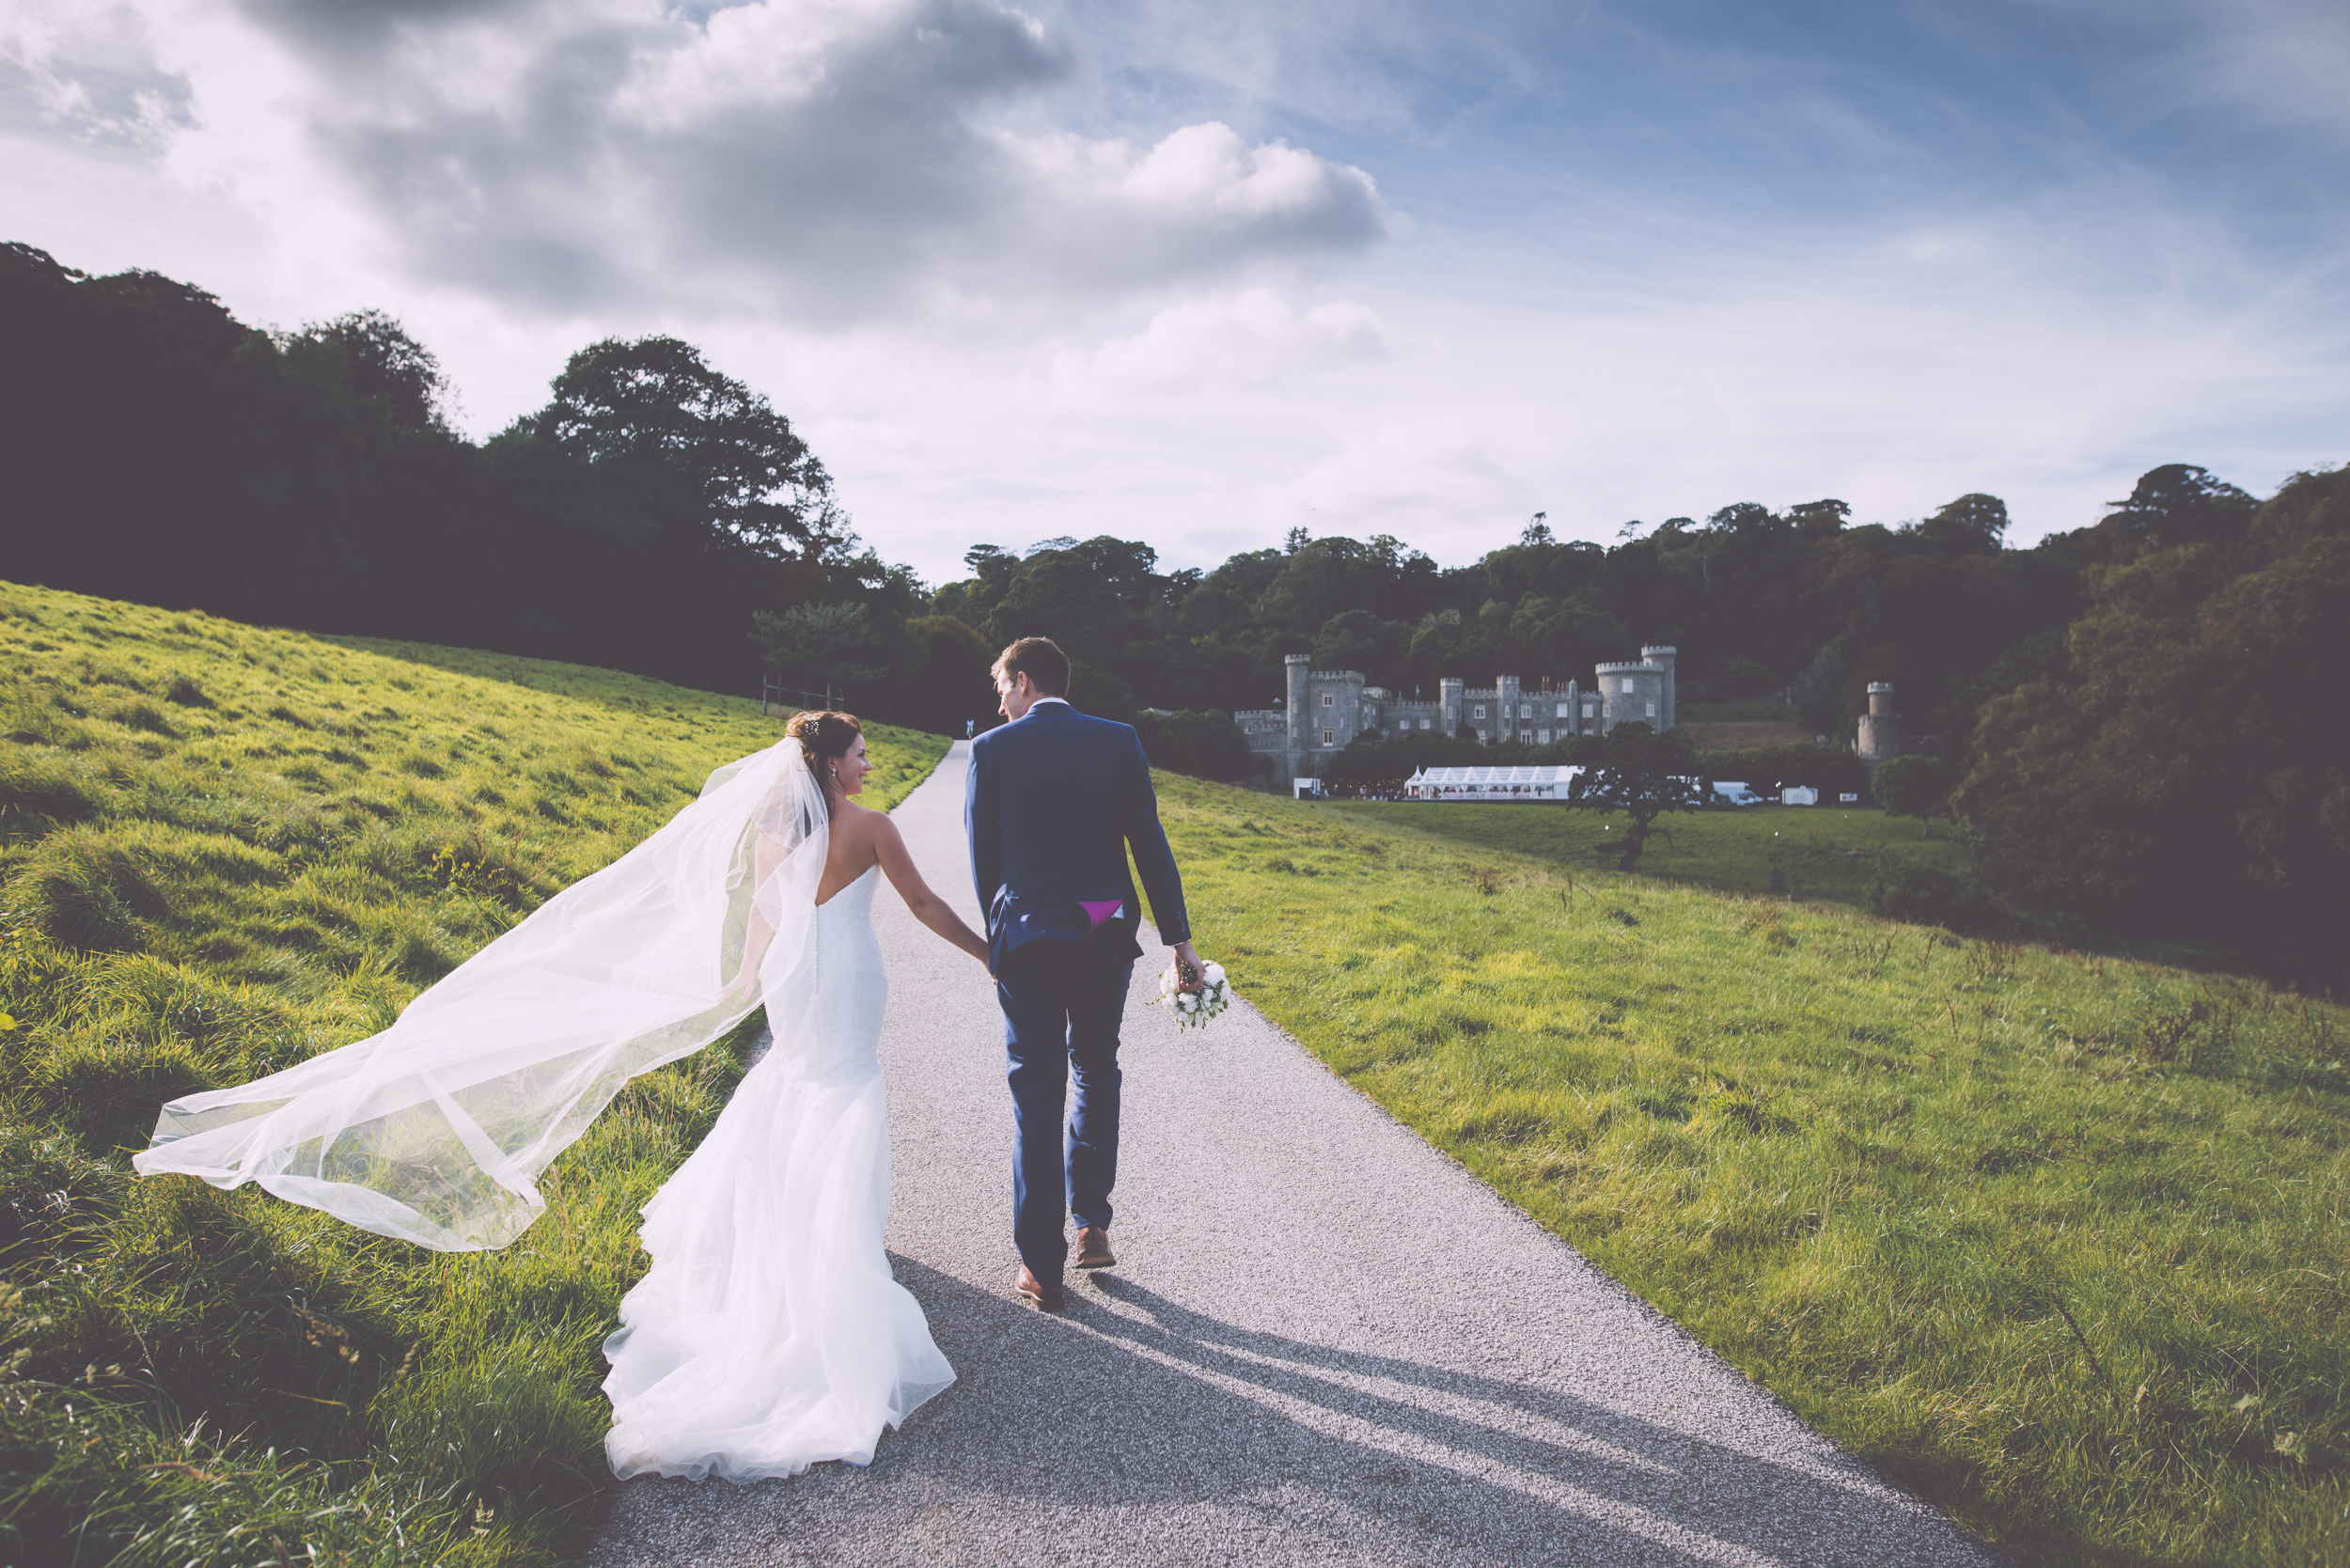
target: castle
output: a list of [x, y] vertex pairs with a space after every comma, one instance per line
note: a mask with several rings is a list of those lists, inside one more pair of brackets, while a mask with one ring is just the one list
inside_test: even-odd
[[1528, 690], [1516, 676], [1498, 676], [1493, 687], [1466, 689], [1460, 678], [1442, 678], [1435, 699], [1405, 698], [1383, 687], [1368, 685], [1360, 671], [1313, 671], [1308, 654], [1287, 656], [1285, 705], [1233, 715], [1252, 752], [1271, 760], [1274, 783], [1284, 787], [1296, 778], [1320, 776], [1325, 760], [1364, 732], [1377, 731], [1389, 736], [1473, 734], [1480, 745], [1511, 740], [1543, 745], [1574, 734], [1602, 734], [1620, 723], [1637, 720], [1663, 731], [1675, 724], [1674, 646], [1642, 647], [1640, 661], [1598, 663], [1590, 691], [1572, 680], [1557, 690], [1546, 677], [1538, 690]]

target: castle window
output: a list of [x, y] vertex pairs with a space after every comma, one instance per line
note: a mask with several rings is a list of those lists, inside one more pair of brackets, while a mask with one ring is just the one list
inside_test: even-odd
[[1650, 718], [1656, 717], [1656, 705], [1653, 701], [1645, 702], [1645, 715]]
[[[1328, 707], [1333, 705], [1333, 694], [1325, 692], [1321, 695], [1321, 705]], [[1628, 682], [1626, 689], [1630, 690]]]
[[1552, 734], [1551, 730], [1547, 729], [1541, 729], [1536, 731], [1537, 743], [1546, 745], [1551, 742]]
[[1635, 691], [1635, 682], [1633, 678], [1626, 677], [1622, 679], [1621, 691], [1627, 696]]
[[1322, 730], [1322, 745], [1327, 746], [1334, 744], [1334, 729], [1324, 727]]
[[1533, 705], [1529, 703], [1521, 703], [1519, 710], [1519, 717], [1531, 717], [1533, 713]]
[[1563, 701], [1557, 704], [1556, 716], [1559, 718], [1567, 718], [1571, 716], [1569, 704]]
[[1473, 713], [1474, 718], [1482, 719], [1487, 715], [1485, 706], [1480, 704], [1474, 707]]

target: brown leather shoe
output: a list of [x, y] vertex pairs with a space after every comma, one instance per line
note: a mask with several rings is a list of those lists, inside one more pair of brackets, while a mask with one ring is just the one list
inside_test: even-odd
[[1040, 1281], [1025, 1264], [1019, 1270], [1014, 1282], [1015, 1294], [1045, 1312], [1058, 1312], [1065, 1306], [1064, 1287], [1058, 1281], [1048, 1286]]
[[1113, 1267], [1117, 1262], [1111, 1250], [1105, 1228], [1081, 1227], [1077, 1236], [1077, 1253], [1073, 1265], [1081, 1271]]

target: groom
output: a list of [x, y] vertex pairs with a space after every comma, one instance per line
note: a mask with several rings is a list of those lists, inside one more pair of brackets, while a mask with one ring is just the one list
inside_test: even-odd
[[[1067, 702], [1070, 660], [1050, 639], [1026, 636], [1007, 647], [992, 668], [1007, 724], [973, 741], [965, 810], [974, 874], [1006, 1026], [1010, 1082], [1015, 1109], [1014, 1242], [1022, 1261], [1015, 1294], [1048, 1312], [1064, 1305], [1065, 1217], [1073, 1212], [1078, 1224], [1078, 1269], [1110, 1267], [1110, 1193], [1116, 1175], [1120, 1077], [1116, 1050], [1141, 920], [1125, 853], [1130, 843], [1159, 932], [1196, 978], [1202, 966], [1190, 942], [1181, 880], [1157, 816], [1147, 760], [1133, 728], [1076, 713]], [[1072, 1074], [1076, 1092], [1064, 1137], [1062, 1114]]]

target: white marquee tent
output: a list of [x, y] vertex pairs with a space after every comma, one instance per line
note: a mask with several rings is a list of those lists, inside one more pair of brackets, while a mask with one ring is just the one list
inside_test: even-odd
[[1564, 801], [1569, 797], [1572, 780], [1585, 770], [1579, 766], [1490, 766], [1425, 768], [1412, 776], [1404, 784], [1406, 799], [1431, 800], [1497, 801]]

